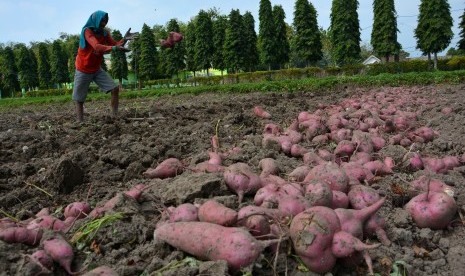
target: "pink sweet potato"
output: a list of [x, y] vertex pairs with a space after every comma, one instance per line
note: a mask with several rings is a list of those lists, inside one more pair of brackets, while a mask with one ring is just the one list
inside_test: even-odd
[[214, 200], [208, 200], [201, 205], [198, 209], [198, 215], [199, 221], [213, 223], [224, 226], [230, 226], [234, 225], [237, 221], [237, 215], [238, 217], [237, 211], [227, 207], [220, 203]]
[[418, 227], [423, 228], [429, 228], [434, 230], [443, 229], [447, 227], [457, 213], [458, 208], [454, 198], [442, 192], [431, 192], [427, 193], [422, 193], [412, 198], [405, 206], [406, 211], [410, 214]]
[[287, 195], [279, 198], [278, 205], [278, 209], [286, 216], [292, 217], [298, 214], [311, 206], [308, 200], [304, 197], [299, 195], [300, 196], [293, 196]]
[[358, 184], [360, 185], [357, 185], [351, 186], [349, 193], [348, 191], [348, 196], [350, 204], [353, 209], [355, 209], [359, 210], [371, 205], [378, 201], [379, 201], [380, 197], [379, 193], [374, 189], [368, 186]]
[[339, 191], [332, 191], [332, 201], [330, 207], [330, 208], [334, 209], [339, 208], [348, 208], [349, 204], [349, 199], [346, 193]]
[[356, 143], [348, 140], [341, 140], [337, 145], [334, 151], [334, 154], [339, 157], [348, 157], [352, 155], [356, 148]]
[[113, 269], [107, 266], [99, 266], [89, 271], [82, 275], [83, 276], [119, 276], [120, 274], [118, 273]]
[[328, 184], [322, 181], [317, 180], [313, 180], [305, 186], [305, 197], [308, 201], [311, 206], [323, 206], [330, 207], [332, 203], [333, 196], [333, 192], [330, 188]]
[[164, 224], [154, 231], [154, 238], [165, 242], [179, 249], [192, 255], [201, 260], [209, 260], [213, 261], [220, 260], [225, 260], [230, 268], [236, 272], [242, 268], [247, 267], [253, 264], [264, 249], [271, 242], [260, 241], [253, 237], [248, 231], [243, 228], [233, 227], [228, 227], [206, 222], [176, 222]]
[[8, 243], [20, 243], [28, 245], [36, 245], [40, 242], [42, 235], [42, 229], [28, 229], [24, 227], [10, 227], [6, 228], [0, 229], [0, 239]]
[[47, 237], [42, 241], [42, 245], [45, 252], [69, 274], [73, 275], [77, 272], [72, 272], [71, 268], [71, 264], [74, 258], [73, 248], [65, 238], [60, 233], [56, 232]]
[[310, 171], [311, 170], [309, 166], [304, 165], [296, 168], [290, 173], [289, 172], [288, 177], [289, 181], [300, 182], [302, 182]]
[[248, 205], [243, 207], [238, 211], [238, 221], [241, 221], [253, 215], [261, 215], [265, 216], [270, 219], [279, 221], [287, 219], [286, 218], [286, 217], [279, 209], [275, 209], [259, 206]]
[[453, 197], [455, 193], [454, 188], [448, 185], [442, 181], [438, 179], [433, 178], [424, 175], [410, 182], [410, 184], [408, 187], [408, 193], [411, 197], [419, 195], [421, 193], [429, 191], [434, 192], [443, 192]]
[[319, 206], [315, 206], [307, 209], [293, 218], [289, 230], [290, 236], [297, 254], [311, 271], [323, 274], [331, 271], [336, 262], [336, 258], [331, 252], [333, 237], [335, 233], [340, 231], [341, 228], [339, 220], [334, 210], [327, 207]]
[[373, 244], [371, 245], [365, 244], [359, 239], [355, 237], [351, 234], [344, 231], [340, 231], [334, 234], [332, 246], [331, 250], [334, 256], [340, 258], [349, 258], [358, 252], [362, 252], [365, 258], [369, 271], [369, 275], [374, 275], [373, 271], [372, 262], [371, 258], [365, 250], [374, 249], [380, 246], [380, 244]]
[[242, 226], [248, 229], [249, 232], [255, 237], [259, 239], [267, 238], [265, 237], [270, 234], [271, 230], [270, 227], [270, 220], [266, 217], [262, 215], [252, 215], [245, 218], [238, 223], [238, 226]]
[[364, 238], [363, 237], [363, 224], [374, 214], [378, 211], [385, 202], [385, 198], [382, 198], [375, 203], [371, 205], [359, 210], [353, 209], [339, 208], [335, 209], [335, 213], [336, 213], [341, 225], [341, 230], [347, 232], [360, 239]]
[[306, 148], [299, 144], [293, 144], [291, 147], [290, 153], [292, 157], [301, 157], [308, 152], [309, 152], [309, 149]]
[[304, 180], [304, 182], [309, 182], [314, 179], [320, 180], [326, 182], [330, 186], [331, 190], [336, 191], [347, 192], [348, 190], [349, 179], [347, 175], [344, 170], [339, 167], [336, 163], [332, 162], [328, 162], [317, 166], [311, 169], [311, 170]]
[[142, 184], [137, 184], [129, 190], [123, 193], [130, 197], [134, 198], [137, 201], [139, 201], [140, 198], [144, 189], [146, 188], [146, 185]]
[[260, 106], [255, 106], [253, 109], [253, 113], [258, 117], [264, 119], [271, 119], [271, 114], [265, 110]]
[[31, 254], [30, 257], [31, 259], [38, 263], [45, 268], [49, 270], [51, 270], [53, 267], [53, 259], [44, 251], [46, 250], [38, 250]]
[[178, 159], [176, 158], [169, 158], [163, 161], [154, 168], [149, 168], [142, 174], [146, 177], [151, 179], [155, 178], [159, 178], [162, 179], [174, 177], [180, 174], [184, 171], [184, 166], [182, 162]]
[[280, 170], [278, 165], [275, 159], [271, 158], [264, 158], [259, 161], [259, 167], [261, 168], [261, 172], [260, 176], [262, 177], [270, 175], [275, 175], [279, 174]]
[[26, 227], [28, 229], [47, 229], [61, 231], [61, 230], [65, 230], [67, 226], [66, 225], [63, 221], [50, 215], [46, 216], [42, 216], [30, 221]]
[[262, 186], [261, 181], [258, 175], [245, 163], [236, 163], [227, 167], [223, 175], [226, 183], [228, 187], [238, 195], [239, 203], [242, 202], [244, 195], [255, 193]]
[[385, 231], [386, 225], [386, 219], [377, 213], [376, 213], [368, 219], [364, 224], [363, 227], [364, 237], [369, 237], [376, 236], [381, 243], [386, 246], [389, 246], [391, 243]]
[[91, 210], [91, 206], [86, 202], [73, 202], [65, 207], [64, 212], [64, 217], [66, 218], [70, 217], [74, 217], [78, 219], [86, 217], [90, 212]]
[[375, 244], [369, 245], [365, 244], [359, 239], [355, 237], [350, 233], [345, 231], [339, 231], [334, 234], [332, 246], [332, 252], [336, 257], [341, 258], [347, 257], [351, 255], [356, 251], [360, 251], [377, 248], [381, 244]]
[[175, 209], [171, 208], [167, 209], [169, 214], [169, 220], [170, 222], [191, 221], [197, 221], [199, 220], [198, 215], [198, 207], [193, 204], [189, 203], [184, 203], [180, 205], [174, 208]]

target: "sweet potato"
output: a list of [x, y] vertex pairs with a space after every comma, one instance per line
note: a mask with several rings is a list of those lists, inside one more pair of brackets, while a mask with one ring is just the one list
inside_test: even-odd
[[44, 251], [46, 250], [38, 250], [29, 256], [34, 261], [38, 263], [45, 268], [49, 270], [51, 270], [53, 267], [53, 259]]
[[275, 209], [259, 206], [248, 205], [243, 207], [238, 211], [238, 221], [241, 221], [253, 215], [261, 215], [265, 216], [270, 219], [279, 221], [287, 219], [286, 218], [286, 217], [279, 209]]
[[375, 203], [364, 208], [359, 210], [355, 209], [338, 208], [334, 210], [338, 217], [341, 225], [341, 230], [349, 233], [355, 237], [362, 239], [363, 237], [363, 224], [374, 214], [378, 211], [385, 202], [385, 198], [382, 198]]
[[308, 152], [303, 155], [303, 160], [304, 164], [311, 166], [315, 166], [326, 163], [325, 162], [325, 160], [324, 160], [316, 153], [312, 151]]
[[310, 171], [311, 170], [309, 166], [305, 165], [295, 168], [291, 173], [288, 174], [288, 179], [291, 181], [298, 182], [302, 182]]
[[184, 203], [174, 208], [169, 208], [168, 210], [169, 216], [169, 220], [170, 222], [191, 221], [197, 221], [199, 220], [198, 215], [198, 207], [193, 204], [189, 203]]
[[333, 193], [329, 186], [329, 185], [322, 181], [317, 180], [313, 180], [305, 186], [305, 197], [308, 201], [311, 206], [323, 206], [330, 207], [332, 203], [333, 195]]
[[345, 172], [349, 178], [350, 183], [361, 183], [365, 182], [365, 181], [369, 183], [373, 181], [374, 176], [372, 172], [361, 164], [356, 162], [345, 162], [341, 164], [341, 168], [344, 169]]
[[341, 140], [337, 145], [334, 151], [334, 154], [339, 157], [348, 157], [352, 155], [356, 148], [356, 144], [354, 142], [347, 140]]
[[331, 190], [335, 191], [348, 192], [348, 187], [349, 179], [347, 175], [344, 170], [339, 167], [336, 163], [332, 162], [328, 162], [317, 166], [311, 169], [311, 170], [304, 180], [304, 182], [309, 182], [314, 179], [325, 181], [330, 186]]
[[376, 213], [372, 216], [364, 223], [363, 227], [364, 237], [369, 237], [376, 236], [381, 243], [386, 246], [389, 246], [391, 243], [385, 231], [386, 225], [386, 220], [382, 216], [377, 213]]
[[345, 231], [339, 231], [334, 234], [332, 246], [332, 252], [336, 257], [341, 258], [348, 257], [356, 251], [360, 251], [377, 248], [381, 244], [375, 244], [369, 245], [365, 244], [357, 238], [350, 233]]
[[130, 197], [134, 198], [137, 201], [139, 201], [140, 198], [144, 189], [146, 188], [146, 185], [142, 184], [137, 184], [129, 190], [123, 193]]
[[114, 270], [111, 268], [107, 266], [99, 266], [89, 271], [82, 275], [83, 276], [118, 276], [121, 274], [119, 274]]
[[360, 185], [355, 185], [350, 187], [350, 190], [347, 195], [348, 195], [349, 201], [353, 209], [355, 209], [359, 210], [371, 205], [380, 200], [380, 196], [378, 192], [374, 189], [368, 186], [358, 184]]
[[233, 271], [237, 271], [254, 263], [263, 250], [271, 242], [260, 241], [253, 237], [248, 231], [243, 228], [233, 227], [228, 227], [206, 222], [176, 222], [174, 223], [168, 223], [161, 226], [154, 231], [154, 238], [165, 242], [179, 249], [192, 255], [201, 260], [209, 260], [213, 261], [220, 260], [225, 260]]
[[291, 223], [289, 231], [294, 248], [297, 254], [311, 271], [323, 274], [331, 271], [336, 262], [336, 258], [331, 251], [332, 243], [334, 234], [340, 231], [341, 228], [339, 220], [334, 210], [327, 207], [318, 206], [307, 209], [294, 217]]
[[266, 217], [262, 215], [251, 215], [238, 222], [238, 226], [242, 226], [248, 229], [249, 232], [255, 237], [259, 239], [267, 238], [265, 237], [270, 234], [271, 231], [269, 219]]
[[215, 173], [219, 173], [224, 172], [225, 168], [224, 166], [220, 165], [212, 164], [207, 161], [206, 161], [196, 164], [194, 168], [192, 168], [190, 169], [194, 172]]
[[28, 229], [24, 227], [10, 227], [6, 228], [0, 229], [0, 239], [8, 243], [20, 243], [28, 245], [37, 245], [40, 241], [42, 237], [42, 229]]
[[298, 214], [308, 208], [312, 206], [311, 205], [308, 200], [304, 197], [299, 195], [300, 196], [293, 196], [287, 195], [279, 198], [278, 204], [278, 208], [285, 216], [292, 217]]
[[91, 210], [91, 206], [86, 202], [73, 202], [65, 207], [64, 212], [64, 217], [66, 218], [70, 217], [74, 217], [78, 219], [86, 217], [90, 212]]
[[223, 175], [226, 183], [228, 187], [238, 195], [239, 204], [243, 199], [244, 195], [255, 193], [262, 186], [261, 181], [258, 175], [245, 163], [236, 163], [227, 167]]
[[369, 275], [374, 275], [373, 271], [372, 262], [370, 257], [366, 251], [370, 249], [374, 249], [380, 246], [380, 244], [373, 244], [371, 245], [365, 244], [360, 240], [349, 233], [344, 231], [340, 231], [334, 234], [332, 246], [331, 250], [334, 256], [340, 258], [344, 258], [351, 257], [354, 253], [359, 252], [363, 252], [369, 271]]
[[198, 209], [198, 215], [199, 221], [213, 223], [218, 224], [224, 226], [230, 226], [234, 225], [237, 221], [238, 216], [237, 211], [227, 207], [220, 203], [214, 200], [208, 200], [201, 205]]
[[71, 270], [71, 264], [74, 258], [73, 248], [65, 238], [58, 232], [54, 232], [56, 233], [51, 234], [47, 237], [44, 236], [44, 238], [42, 241], [42, 245], [45, 252], [57, 263], [69, 274], [73, 275], [77, 273]]
[[443, 192], [453, 197], [455, 193], [454, 188], [448, 185], [442, 181], [438, 179], [433, 178], [424, 175], [410, 182], [410, 184], [408, 187], [408, 193], [410, 197], [416, 196], [421, 193], [429, 191], [434, 192]]
[[67, 226], [66, 225], [63, 221], [50, 215], [46, 216], [42, 216], [30, 221], [26, 227], [28, 229], [33, 229], [31, 230], [38, 229], [47, 229], [61, 231], [61, 230], [65, 230]]
[[330, 207], [331, 209], [342, 208], [348, 208], [349, 204], [349, 200], [347, 194], [343, 192], [339, 191], [332, 191], [332, 201]]
[[309, 152], [309, 149], [306, 148], [299, 144], [293, 144], [291, 147], [290, 153], [292, 157], [301, 157], [305, 154]]
[[442, 192], [429, 192], [425, 193], [422, 193], [412, 198], [405, 206], [406, 211], [410, 214], [418, 227], [423, 228], [429, 228], [434, 230], [443, 229], [447, 227], [457, 213], [458, 208], [454, 198]]
[[255, 106], [253, 109], [253, 113], [258, 117], [264, 119], [271, 119], [272, 115], [260, 106]]
[[264, 158], [259, 161], [259, 166], [261, 169], [262, 170], [260, 176], [262, 177], [270, 175], [277, 175], [280, 171], [279, 167], [275, 159], [271, 158]]
[[147, 178], [153, 179], [154, 178], [158, 178], [162, 179], [174, 177], [179, 174], [181, 174], [184, 170], [184, 166], [183, 164], [179, 159], [175, 158], [169, 158], [163, 161], [154, 168], [150, 168], [143, 172], [143, 176]]
[[273, 123], [269, 123], [265, 125], [263, 131], [264, 134], [270, 134], [277, 135], [281, 133], [282, 133], [282, 131], [281, 127]]

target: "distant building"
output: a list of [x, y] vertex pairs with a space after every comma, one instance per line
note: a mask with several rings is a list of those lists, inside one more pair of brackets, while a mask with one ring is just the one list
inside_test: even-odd
[[364, 62], [363, 60], [363, 65], [375, 64], [380, 63], [381, 63], [381, 59], [380, 59], [373, 55], [370, 55]]

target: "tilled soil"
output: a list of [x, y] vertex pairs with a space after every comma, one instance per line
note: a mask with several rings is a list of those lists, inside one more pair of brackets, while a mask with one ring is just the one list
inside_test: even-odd
[[[411, 150], [429, 157], [462, 156], [465, 151], [465, 85], [439, 85], [423, 87], [387, 87], [372, 89], [350, 88], [344, 87], [328, 93], [299, 92], [289, 93], [212, 94], [163, 96], [158, 98], [126, 99], [121, 101], [120, 115], [116, 119], [109, 116], [109, 101], [88, 102], [85, 106], [85, 121], [82, 125], [74, 122], [73, 103], [27, 106], [0, 113], [0, 217], [11, 216], [23, 221], [31, 218], [43, 208], [48, 208], [53, 214], [62, 220], [64, 207], [73, 201], [87, 201], [93, 207], [140, 183], [148, 186], [139, 202], [125, 196], [115, 205], [114, 212], [125, 212], [124, 218], [102, 227], [92, 239], [92, 244], [74, 244], [75, 259], [72, 264], [73, 271], [86, 270], [102, 265], [110, 266], [120, 275], [229, 275], [225, 262], [198, 262], [185, 253], [153, 238], [153, 232], [165, 208], [186, 203], [201, 203], [211, 197], [234, 209], [253, 203], [253, 195], [246, 196], [239, 207], [237, 196], [226, 186], [222, 173], [201, 173], [191, 170], [195, 165], [208, 159], [212, 135], [218, 135], [221, 150], [225, 152], [234, 147], [242, 149], [239, 153], [230, 155], [222, 161], [225, 167], [237, 162], [247, 163], [259, 174], [259, 161], [264, 158], [272, 158], [278, 161], [282, 179], [303, 163], [302, 158], [292, 157], [275, 148], [262, 145], [264, 125], [274, 123], [284, 129], [289, 126], [301, 111], [315, 112], [318, 108], [327, 109], [349, 99], [358, 100], [370, 95], [374, 98], [389, 97], [392, 104], [396, 106], [396, 97], [403, 95], [409, 100], [396, 108], [408, 112], [418, 112], [416, 127], [427, 126], [438, 132], [433, 141], [412, 146], [386, 145], [374, 158], [390, 157], [399, 162]], [[379, 213], [387, 219], [386, 232], [392, 243], [369, 251], [375, 272], [386, 276], [396, 266], [410, 275], [463, 275], [465, 270], [465, 235], [462, 216], [465, 199], [465, 166], [460, 166], [446, 172], [436, 174], [423, 170], [411, 172], [397, 161], [392, 174], [378, 177], [371, 186], [387, 199]], [[448, 229], [436, 230], [418, 228], [403, 207], [410, 197], [404, 192], [409, 181], [426, 174], [455, 187], [455, 199], [460, 211]], [[27, 256], [41, 247], [0, 242], [0, 275], [41, 275]], [[292, 250], [280, 250], [278, 258], [267, 248], [249, 270], [255, 275], [311, 275], [297, 263]], [[179, 158], [187, 168], [183, 173], [168, 179], [146, 179], [142, 173], [168, 158]], [[367, 265], [362, 262], [354, 266], [347, 266], [340, 262], [333, 268], [332, 275], [367, 275]], [[335, 142], [317, 145], [305, 139], [300, 144], [310, 149], [334, 150]], [[251, 110], [258, 104], [273, 115], [271, 119], [260, 119]], [[77, 229], [91, 219], [81, 219], [64, 235], [71, 240]], [[56, 263], [50, 275], [67, 275]], [[387, 141], [395, 134], [382, 132], [383, 137]], [[376, 237], [365, 241], [370, 243], [377, 242]], [[449, 114], [443, 108], [453, 108]]]

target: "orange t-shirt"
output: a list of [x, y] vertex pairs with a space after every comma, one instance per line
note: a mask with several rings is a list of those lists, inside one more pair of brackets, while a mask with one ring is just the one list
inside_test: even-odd
[[88, 27], [85, 31], [86, 47], [83, 49], [79, 47], [75, 63], [76, 69], [82, 72], [90, 74], [97, 72], [100, 68], [103, 60], [103, 55], [110, 52], [112, 50], [112, 46], [117, 46], [122, 45], [124, 40], [115, 41], [108, 32], [106, 36], [102, 34], [97, 34]]

